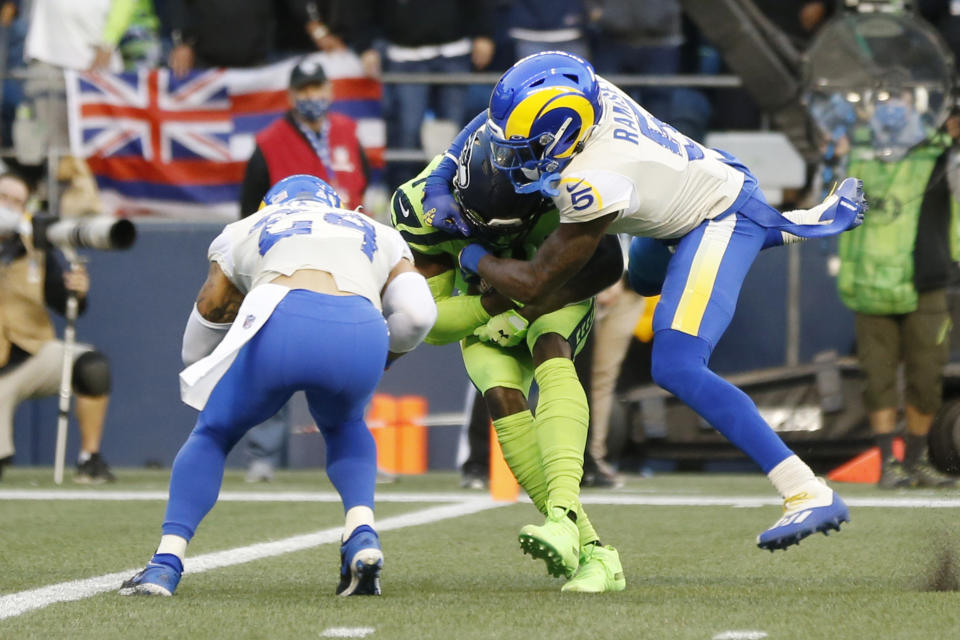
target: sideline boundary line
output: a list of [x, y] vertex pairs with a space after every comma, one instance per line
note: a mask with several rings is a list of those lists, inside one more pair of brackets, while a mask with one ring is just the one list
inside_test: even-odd
[[[76, 601], [119, 588], [122, 581], [139, 571], [142, 566], [95, 577], [59, 583], [16, 593], [0, 596], [0, 620], [7, 619], [60, 602]], [[252, 544], [247, 546], [185, 558], [185, 573], [192, 574], [303, 550], [329, 543], [338, 542], [343, 527], [337, 527], [291, 537], [276, 541]], [[475, 499], [461, 504], [438, 506], [386, 518], [377, 522], [376, 527], [379, 532], [426, 524], [476, 513], [507, 505], [488, 499]]]
[[[782, 500], [774, 496], [718, 496], [681, 494], [603, 494], [587, 493], [581, 495], [581, 503], [589, 505], [651, 506], [723, 506], [747, 508], [782, 504]], [[166, 501], [168, 496], [167, 491], [51, 490], [10, 489], [0, 491], [0, 500], [73, 501]], [[851, 507], [904, 508], [960, 508], [960, 494], [953, 497], [942, 497], [934, 495], [918, 496], [844, 497], [844, 501]], [[334, 492], [280, 491], [276, 492], [226, 491], [220, 494], [217, 502], [340, 502], [340, 496]], [[462, 504], [483, 503], [491, 499], [483, 494], [468, 494], [452, 492], [385, 492], [376, 494], [376, 503], [441, 503]], [[526, 496], [520, 496], [519, 502], [530, 502]]]

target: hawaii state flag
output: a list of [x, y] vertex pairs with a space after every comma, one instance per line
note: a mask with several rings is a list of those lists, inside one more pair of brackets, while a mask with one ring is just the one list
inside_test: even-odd
[[[292, 59], [267, 66], [248, 69], [210, 69], [176, 77], [167, 68], [120, 74], [73, 72], [66, 73], [71, 152], [86, 159], [98, 182], [105, 214], [196, 220], [230, 221], [239, 218], [239, 192], [247, 161], [255, 148], [255, 135], [288, 109], [287, 84], [291, 69], [300, 59]], [[318, 53], [310, 56], [321, 63], [334, 88], [333, 110], [353, 118], [358, 124], [358, 136], [374, 172], [372, 183], [382, 174], [385, 128], [381, 113], [382, 87], [378, 81], [365, 77], [358, 58], [350, 52], [332, 54]]]

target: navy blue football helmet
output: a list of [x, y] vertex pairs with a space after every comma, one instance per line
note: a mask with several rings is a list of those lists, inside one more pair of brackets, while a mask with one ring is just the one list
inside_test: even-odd
[[507, 235], [513, 237], [530, 229], [543, 211], [549, 207], [549, 203], [537, 192], [527, 193], [517, 193], [507, 172], [498, 168], [492, 160], [491, 132], [485, 124], [469, 138], [460, 155], [457, 172], [453, 180], [454, 198], [462, 209], [466, 222], [471, 228], [472, 234], [490, 241], [495, 241]]

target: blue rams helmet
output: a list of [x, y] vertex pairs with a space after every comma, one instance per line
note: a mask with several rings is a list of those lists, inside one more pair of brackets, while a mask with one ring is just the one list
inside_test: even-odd
[[517, 193], [507, 173], [497, 168], [491, 161], [491, 135], [487, 126], [482, 126], [468, 140], [460, 154], [457, 171], [452, 183], [454, 197], [464, 213], [464, 217], [474, 234], [491, 242], [502, 238], [506, 235], [514, 236], [528, 230], [547, 207], [547, 203], [539, 193]]
[[295, 174], [282, 179], [272, 186], [263, 199], [260, 207], [286, 203], [295, 200], [309, 200], [323, 203], [338, 209], [341, 205], [341, 199], [335, 190], [327, 183], [318, 177], [307, 174]]
[[492, 146], [494, 163], [497, 167], [508, 171], [515, 188], [520, 193], [539, 191], [552, 195], [549, 183], [578, 150], [593, 125], [598, 122], [602, 112], [599, 84], [591, 64], [579, 57], [565, 52], [547, 51], [526, 57], [514, 64], [499, 80], [490, 98], [487, 124], [493, 135]]

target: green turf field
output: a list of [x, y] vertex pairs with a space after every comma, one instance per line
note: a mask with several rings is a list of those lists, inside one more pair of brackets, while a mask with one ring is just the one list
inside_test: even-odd
[[866, 486], [837, 485], [851, 507], [852, 521], [838, 534], [808, 538], [798, 547], [772, 554], [755, 547], [755, 536], [779, 517], [772, 489], [763, 476], [684, 474], [629, 479], [622, 489], [584, 491], [584, 502], [605, 543], [619, 548], [627, 579], [626, 592], [602, 595], [560, 594], [561, 581], [547, 576], [543, 564], [521, 555], [516, 537], [521, 525], [541, 520], [530, 503], [488, 504], [483, 493], [461, 491], [455, 474], [429, 474], [378, 487], [377, 521], [390, 528], [381, 534], [386, 559], [381, 598], [339, 598], [332, 595], [338, 579], [338, 546], [332, 542], [341, 523], [340, 504], [329, 500], [330, 485], [320, 472], [281, 472], [271, 485], [245, 485], [239, 472], [228, 472], [222, 501], [205, 520], [190, 547], [187, 570], [174, 598], [123, 598], [114, 593], [122, 577], [96, 580], [110, 574], [131, 574], [146, 562], [158, 540], [168, 472], [118, 470], [119, 483], [90, 489], [66, 484], [55, 494], [51, 470], [12, 467], [0, 482], [0, 638], [308, 638], [345, 637], [431, 639], [448, 638], [863, 639], [914, 638], [926, 640], [960, 638], [960, 592], [929, 590], [950, 554], [960, 551], [960, 491], [907, 490], [886, 493]]

